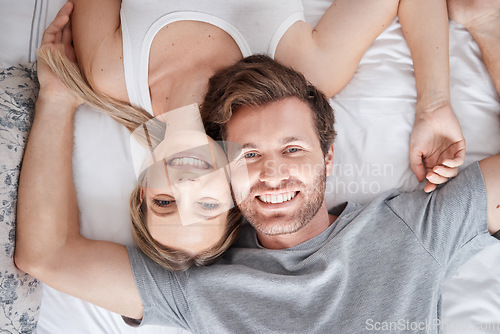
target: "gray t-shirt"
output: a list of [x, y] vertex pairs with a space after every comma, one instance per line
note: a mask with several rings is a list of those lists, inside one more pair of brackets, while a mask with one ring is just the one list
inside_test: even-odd
[[364, 207], [348, 203], [333, 224], [321, 234], [293, 248], [278, 250], [265, 249], [259, 245], [255, 231], [249, 225], [245, 225], [236, 244], [216, 264], [206, 267], [194, 267], [183, 273], [173, 273], [159, 267], [135, 248], [129, 248], [129, 256], [144, 308], [143, 324], [177, 325], [197, 333], [327, 333], [400, 332], [437, 333], [439, 328], [435, 324], [440, 317], [441, 302], [440, 285], [446, 277], [461, 264], [488, 245], [498, 242], [487, 233], [486, 191], [479, 166], [476, 162], [430, 195], [420, 191], [412, 193], [392, 193], [378, 198]]

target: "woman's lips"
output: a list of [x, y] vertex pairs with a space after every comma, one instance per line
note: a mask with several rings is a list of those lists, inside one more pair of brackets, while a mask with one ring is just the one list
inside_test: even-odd
[[185, 152], [180, 152], [169, 157], [169, 160], [166, 162], [167, 166], [176, 168], [185, 169], [195, 169], [206, 170], [213, 169], [213, 166], [208, 162], [207, 162], [206, 158], [198, 154], [184, 151]]
[[182, 157], [178, 158], [175, 158], [168, 161], [167, 163], [169, 167], [188, 167], [198, 169], [209, 169], [212, 167], [205, 161], [197, 158], [191, 157]]

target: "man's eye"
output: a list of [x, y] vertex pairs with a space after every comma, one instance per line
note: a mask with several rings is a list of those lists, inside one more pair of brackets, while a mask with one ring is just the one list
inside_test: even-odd
[[299, 149], [295, 147], [291, 148], [289, 148], [285, 151], [287, 152], [290, 153], [295, 153], [299, 151]]
[[160, 200], [156, 199], [152, 201], [154, 204], [160, 207], [167, 207], [176, 201], [168, 200]]
[[257, 157], [257, 153], [253, 152], [248, 152], [250, 153], [247, 153], [243, 156], [248, 159]]

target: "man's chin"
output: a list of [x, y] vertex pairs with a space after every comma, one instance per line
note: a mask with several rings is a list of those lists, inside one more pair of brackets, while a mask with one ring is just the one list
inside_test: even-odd
[[302, 228], [305, 225], [302, 223], [292, 215], [283, 215], [282, 214], [269, 217], [259, 216], [247, 217], [247, 219], [254, 228], [260, 233], [270, 236], [282, 235], [287, 234], [291, 234], [296, 232]]

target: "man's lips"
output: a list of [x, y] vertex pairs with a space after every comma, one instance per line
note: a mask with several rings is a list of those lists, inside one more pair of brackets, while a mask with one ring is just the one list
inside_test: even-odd
[[264, 203], [269, 204], [278, 204], [291, 201], [300, 192], [298, 191], [290, 191], [286, 192], [280, 191], [282, 192], [277, 192], [267, 193], [260, 195], [255, 196], [258, 200]]

